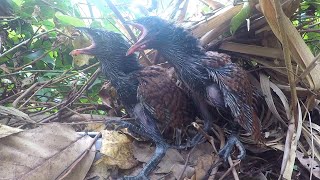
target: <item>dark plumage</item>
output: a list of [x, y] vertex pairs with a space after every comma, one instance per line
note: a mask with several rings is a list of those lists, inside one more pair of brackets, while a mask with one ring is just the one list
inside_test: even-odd
[[[247, 132], [251, 133], [256, 140], [260, 139], [261, 135], [261, 127], [260, 122], [253, 107], [253, 90], [246, 71], [230, 61], [230, 56], [217, 53], [214, 55], [206, 54], [199, 44], [197, 39], [184, 29], [157, 17], [146, 17], [137, 20], [130, 24], [143, 32], [138, 41], [128, 50], [127, 54], [131, 54], [137, 50], [152, 48], [158, 50], [159, 53], [173, 65], [179, 77], [186, 87], [191, 91], [196, 102], [200, 103], [204, 101], [211, 105], [231, 112], [235, 122], [243, 127]], [[226, 159], [230, 154], [233, 145], [241, 143], [234, 134], [229, 140], [225, 148], [220, 151], [220, 155]], [[244, 146], [240, 146], [241, 153], [237, 158], [243, 158], [245, 154]], [[201, 108], [203, 113], [208, 113], [208, 110]]]
[[[120, 128], [127, 128], [132, 132], [145, 138], [152, 139], [156, 144], [156, 150], [155, 154], [148, 164], [144, 168], [135, 179], [146, 179], [147, 177], [158, 164], [169, 146], [162, 137], [160, 132], [169, 128], [180, 128], [194, 120], [195, 116], [193, 105], [186, 94], [174, 84], [175, 83], [169, 75], [166, 69], [156, 66], [144, 67], [140, 66], [135, 55], [126, 56], [126, 52], [130, 45], [124, 40], [120, 34], [103, 30], [86, 28], [78, 28], [88, 35], [92, 41], [92, 45], [86, 48], [73, 50], [70, 54], [74, 55], [83, 54], [88, 54], [93, 55], [100, 61], [102, 72], [110, 81], [115, 88], [122, 103], [131, 117], [135, 117], [138, 121], [136, 125], [123, 121], [117, 121], [111, 122]], [[131, 179], [134, 177], [125, 177]]]

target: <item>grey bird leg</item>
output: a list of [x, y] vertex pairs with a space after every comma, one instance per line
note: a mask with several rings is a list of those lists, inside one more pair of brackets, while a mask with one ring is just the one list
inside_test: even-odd
[[157, 166], [165, 155], [166, 152], [169, 146], [165, 143], [157, 142], [156, 145], [156, 149], [154, 154], [152, 157], [140, 173], [136, 176], [126, 176], [122, 179], [129, 180], [147, 180], [149, 179], [148, 176]]
[[129, 131], [139, 135], [146, 138], [150, 139], [155, 142], [156, 146], [156, 149], [154, 154], [147, 164], [145, 166], [137, 176], [127, 176], [123, 177], [123, 179], [132, 180], [144, 180], [149, 179], [148, 177], [152, 171], [156, 168], [159, 163], [164, 156], [169, 146], [164, 140], [161, 135], [161, 134], [156, 125], [155, 121], [152, 117], [148, 112], [141, 104], [137, 104], [134, 109], [133, 113], [137, 120], [139, 120], [139, 125], [141, 126], [134, 125], [131, 123], [124, 121], [115, 121], [111, 122], [109, 121], [108, 123], [113, 125], [116, 126], [115, 130], [118, 130], [124, 128], [128, 128]]
[[237, 155], [237, 159], [243, 159], [246, 155], [246, 151], [243, 144], [240, 141], [237, 134], [237, 131], [233, 130], [233, 131], [229, 137], [225, 145], [219, 152], [219, 156], [223, 158], [225, 162], [226, 162], [229, 156], [230, 156], [234, 146], [236, 146], [239, 150], [240, 152], [238, 156]]
[[[208, 105], [205, 101], [195, 95], [192, 96], [192, 97], [198, 108], [204, 121], [204, 126], [203, 128], [204, 132], [208, 132], [210, 128], [212, 125], [213, 119], [210, 112], [209, 113]], [[192, 147], [196, 145], [205, 141], [204, 137], [203, 136], [199, 131], [192, 139], [190, 143], [185, 145], [177, 146], [172, 146], [172, 148], [180, 149], [184, 149]]]

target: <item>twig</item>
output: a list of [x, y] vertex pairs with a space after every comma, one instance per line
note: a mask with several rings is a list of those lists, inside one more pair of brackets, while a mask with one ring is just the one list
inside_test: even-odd
[[181, 10], [179, 15], [177, 19], [177, 22], [181, 23], [182, 21], [183, 23], [186, 14], [189, 2], [189, 0], [185, 0], [183, 7]]
[[298, 82], [298, 81], [303, 79], [316, 67], [317, 63], [320, 59], [320, 52], [312, 61], [309, 65], [298, 78], [296, 81], [297, 84]]
[[[213, 130], [214, 134], [218, 137], [220, 138], [220, 149], [224, 147], [225, 145], [225, 140], [224, 133], [219, 126], [215, 125], [214, 124], [215, 130], [216, 128], [218, 132], [217, 132]], [[235, 180], [239, 180], [239, 177], [237, 172], [235, 168], [233, 166], [232, 170], [232, 173]], [[231, 168], [233, 165], [233, 161], [232, 161], [231, 157], [228, 157], [228, 162]], [[213, 169], [216, 171], [217, 171], [217, 168]]]
[[12, 103], [12, 106], [16, 108], [18, 103], [19, 103], [19, 101], [32, 91], [35, 87], [42, 83], [38, 82], [37, 82], [35, 83], [31, 86], [22, 94]]
[[[58, 78], [51, 83], [50, 85], [57, 83], [63, 80], [68, 78], [73, 77], [76, 75], [77, 75], [82, 72], [84, 72], [90, 69], [99, 65], [99, 61], [98, 63], [96, 63], [86, 68], [76, 72], [72, 74], [68, 75], [67, 76]], [[69, 71], [71, 70], [67, 70], [67, 72]]]
[[22, 71], [10, 73], [6, 74], [0, 75], [0, 78], [4, 77], [11, 76], [24, 73], [40, 72], [44, 72], [57, 73], [61, 73], [65, 71], [61, 70], [29, 70], [27, 71]]
[[[202, 179], [209, 179], [207, 180], [211, 179], [209, 178], [212, 177], [211, 174], [212, 173], [214, 168], [217, 169], [223, 162], [222, 163], [222, 159], [219, 158], [219, 155], [215, 160], [214, 164], [213, 162], [206, 174], [204, 178]], [[214, 177], [212, 178], [213, 180], [214, 178]], [[215, 171], [214, 173], [216, 173]]]
[[53, 47], [49, 50], [44, 53], [40, 56], [32, 61], [26, 64], [25, 64], [22, 66], [14, 69], [14, 71], [18, 71], [24, 68], [37, 62], [43, 58], [52, 51], [58, 47], [60, 46], [56, 46], [54, 47]]
[[[233, 163], [233, 162], [230, 156], [228, 158], [228, 162], [230, 166], [230, 168], [228, 170], [230, 169], [232, 172], [233, 176], [235, 180], [239, 180], [239, 177], [237, 172], [235, 168], [235, 166], [238, 164]], [[240, 161], [240, 159], [238, 163], [242, 162]]]
[[304, 29], [303, 30], [299, 30], [297, 31], [301, 33], [306, 32], [320, 32], [320, 29]]
[[[72, 98], [68, 104], [64, 105], [64, 107], [61, 107], [57, 113], [50, 115], [52, 117], [49, 117], [41, 121], [42, 123], [47, 122], [57, 117], [58, 113], [65, 109], [66, 108], [71, 104], [72, 104], [74, 100], [81, 96], [84, 91], [92, 84], [97, 77], [98, 73], [100, 72], [100, 68], [98, 69], [97, 69], [91, 77], [81, 88], [77, 93], [77, 95]], [[61, 103], [57, 105], [45, 110], [46, 111], [48, 111], [58, 107], [62, 105], [62, 103]], [[44, 113], [44, 111], [41, 111], [41, 112], [34, 114], [33, 115], [33, 116], [38, 115]]]
[[215, 146], [213, 137], [208, 135], [196, 122], [193, 122], [192, 124], [205, 138], [209, 141], [212, 146], [215, 153], [218, 154], [218, 152]]
[[282, 42], [284, 56], [285, 62], [287, 69], [288, 80], [291, 88], [291, 106], [293, 113], [295, 124], [296, 126], [297, 124], [297, 101], [298, 103], [297, 97], [296, 86], [294, 78], [293, 69], [291, 61], [290, 52], [288, 42], [287, 35], [285, 31], [285, 27], [283, 27], [283, 19], [285, 15], [282, 10], [280, 1], [276, 0], [273, 0], [276, 13], [276, 16], [278, 23], [280, 34], [280, 35]]
[[131, 38], [135, 41], [137, 41], [137, 40], [134, 34], [131, 30], [129, 26], [127, 25], [125, 20], [121, 14], [118, 10], [110, 0], [105, 0], [109, 7], [115, 14], [125, 28], [129, 34]]
[[[109, 121], [120, 120], [128, 121], [133, 120], [135, 120], [135, 118], [129, 118], [113, 117], [107, 117], [103, 120], [99, 119], [90, 119], [90, 121], [76, 122], [67, 123], [65, 122], [59, 122], [60, 124], [73, 125], [91, 124], [96, 123], [102, 123], [104, 124]], [[40, 125], [48, 124], [49, 123], [36, 123]]]
[[2, 54], [1, 53], [0, 58], [3, 57], [9, 53], [22, 46], [25, 45], [31, 40], [44, 35], [54, 31], [57, 31], [57, 29], [53, 29], [48, 31], [47, 31], [39, 34], [22, 42], [8, 50]]
[[231, 171], [235, 168], [235, 166], [239, 164], [241, 161], [236, 161], [238, 162], [233, 163], [232, 167], [231, 165], [230, 168], [218, 179], [220, 180], [224, 179], [230, 172]]
[[15, 97], [18, 96], [24, 92], [21, 92], [23, 91], [19, 92], [15, 94], [0, 101], [0, 104], [2, 104], [6, 102], [10, 99]]
[[176, 3], [174, 8], [170, 16], [170, 19], [173, 19], [176, 15], [176, 14], [179, 9], [180, 5], [184, 0], [178, 0]]
[[46, 82], [41, 86], [27, 99], [18, 109], [20, 109], [30, 101], [32, 97], [34, 97], [35, 94], [39, 91], [45, 86], [51, 82], [51, 80]]
[[[64, 77], [62, 76], [63, 77], [59, 77], [54, 80], [51, 81], [53, 82], [48, 85], [51, 85], [57, 83], [67, 78], [72, 77], [82, 72], [84, 72], [90, 69], [99, 65], [99, 63], [95, 63], [97, 64], [94, 64], [84, 69], [77, 72]], [[50, 108], [45, 110], [45, 111], [38, 112], [31, 115], [29, 116], [35, 116], [41, 114], [42, 114], [55, 108], [61, 105], [62, 104], [58, 104]], [[70, 70], [68, 70], [64, 73], [63, 74], [63, 75], [67, 73]]]
[[179, 176], [177, 179], [180, 180], [182, 180], [182, 177], [185, 171], [190, 158], [191, 153], [192, 153], [197, 145], [195, 145], [189, 152], [185, 161], [184, 167]]
[[[132, 31], [128, 25], [127, 25], [125, 20], [121, 14], [111, 1], [112, 0], [105, 0], [109, 7], [115, 14], [125, 28], [128, 33], [133, 41], [136, 42], [137, 40], [137, 39]], [[148, 65], [152, 65], [152, 64], [143, 51], [139, 53], [144, 57], [144, 59], [146, 64]]]
[[65, 11], [53, 5], [53, 3], [50, 3], [44, 0], [41, 0], [43, 3], [58, 11], [59, 11], [65, 15], [67, 15], [69, 14]]

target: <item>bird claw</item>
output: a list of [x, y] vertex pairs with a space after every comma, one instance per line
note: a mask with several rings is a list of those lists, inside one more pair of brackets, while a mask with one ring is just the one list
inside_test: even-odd
[[149, 180], [149, 179], [144, 173], [140, 173], [136, 176], [125, 176], [124, 175], [123, 180]]
[[132, 124], [131, 123], [120, 120], [110, 120], [112, 121], [108, 121], [105, 123], [106, 129], [110, 130], [114, 130], [116, 131], [126, 128], [128, 128], [134, 125]]
[[202, 141], [203, 135], [199, 133], [195, 135], [191, 140], [191, 141], [186, 144], [177, 146], [178, 145], [173, 145], [170, 147], [177, 149], [182, 150], [180, 149], [185, 149], [190, 148], [196, 146], [196, 145], [201, 143], [205, 141], [203, 139]]
[[219, 156], [223, 158], [225, 162], [231, 154], [231, 152], [234, 146], [235, 146], [239, 149], [240, 153], [237, 157], [237, 159], [243, 159], [246, 155], [246, 151], [243, 145], [240, 141], [236, 135], [231, 135], [228, 140], [226, 144], [219, 152]]
[[140, 140], [145, 140], [150, 139], [149, 135], [144, 129], [140, 128], [139, 127], [135, 125], [130, 122], [129, 122], [122, 120], [110, 120], [105, 123], [106, 129], [111, 130], [118, 131], [127, 128], [127, 133], [134, 138], [139, 141]]

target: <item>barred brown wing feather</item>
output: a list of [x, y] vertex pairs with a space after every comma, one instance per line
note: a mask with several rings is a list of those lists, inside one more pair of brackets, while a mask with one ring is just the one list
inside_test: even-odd
[[188, 97], [176, 84], [168, 74], [167, 69], [156, 66], [151, 66], [145, 68], [139, 72], [138, 77], [139, 83], [138, 93], [144, 105], [163, 126], [162, 128], [169, 126], [173, 128], [179, 128], [188, 123], [194, 120], [195, 115], [194, 110], [191, 106], [189, 101], [191, 101]]
[[[246, 130], [251, 133], [255, 139], [260, 139], [261, 127], [260, 120], [259, 120], [253, 107], [253, 93], [252, 86], [250, 82], [246, 71], [241, 68], [235, 64], [225, 59], [219, 60], [212, 60], [208, 59], [203, 60], [203, 63], [206, 67], [208, 72], [212, 79], [214, 83], [218, 85], [222, 94], [224, 102], [224, 105], [230, 109], [233, 116], [238, 123]], [[212, 96], [211, 99], [215, 99], [217, 98]]]

